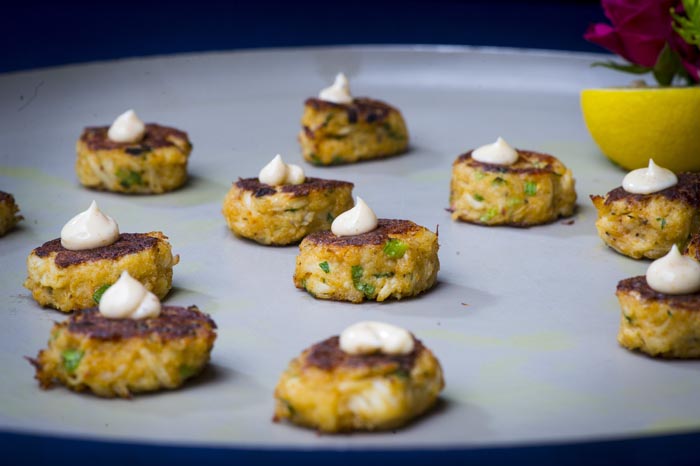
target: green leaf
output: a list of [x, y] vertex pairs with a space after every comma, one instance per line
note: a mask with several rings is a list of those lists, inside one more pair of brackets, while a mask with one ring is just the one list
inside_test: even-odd
[[530, 196], [534, 196], [537, 192], [537, 186], [536, 182], [526, 181], [524, 185], [524, 191], [526, 195]]
[[673, 7], [669, 10], [674, 21], [672, 24], [673, 28], [688, 44], [693, 45], [700, 46], [700, 0], [683, 0], [682, 3], [685, 11], [684, 16], [677, 13]]
[[119, 180], [120, 185], [125, 188], [128, 188], [135, 185], [139, 185], [144, 184], [140, 173], [135, 171], [119, 168], [116, 173], [116, 175]]
[[319, 267], [326, 273], [330, 273], [330, 269], [329, 265], [327, 261], [322, 261], [324, 262], [319, 263]]
[[80, 362], [84, 355], [84, 352], [78, 349], [67, 349], [62, 352], [62, 362], [65, 369], [68, 373], [73, 373], [77, 368]]
[[670, 86], [673, 82], [674, 77], [678, 74], [682, 68], [682, 63], [677, 53], [671, 49], [667, 43], [662, 50], [653, 69], [653, 74], [660, 86]]
[[104, 284], [97, 288], [96, 288], [93, 294], [93, 299], [96, 304], [99, 304], [103, 294], [111, 285], [109, 284]]
[[644, 74], [652, 71], [652, 68], [642, 66], [630, 63], [623, 64], [612, 61], [608, 61], [606, 62], [595, 62], [591, 64], [591, 67], [603, 67], [613, 69], [619, 71], [635, 74]]
[[394, 238], [390, 238], [384, 246], [383, 251], [389, 258], [394, 259], [400, 259], [404, 255], [408, 248], [408, 245], [402, 241]]

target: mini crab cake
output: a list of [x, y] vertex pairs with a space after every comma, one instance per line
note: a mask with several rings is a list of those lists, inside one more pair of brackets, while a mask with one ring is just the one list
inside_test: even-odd
[[14, 198], [11, 194], [1, 191], [0, 192], [0, 236], [4, 235], [15, 227], [18, 222], [24, 218], [20, 215], [18, 215], [19, 209]]
[[602, 197], [592, 194], [591, 199], [598, 212], [596, 227], [603, 242], [616, 251], [629, 257], [637, 259], [644, 257], [652, 259], [658, 258], [666, 254], [674, 244], [682, 248], [687, 244], [691, 235], [700, 232], [700, 175], [692, 173], [679, 174], [677, 184], [661, 191], [649, 194], [641, 194], [629, 193], [619, 186]]
[[150, 123], [145, 125], [145, 132], [142, 139], [137, 142], [115, 142], [108, 137], [109, 127], [86, 127], [77, 143], [77, 154], [76, 171], [80, 183], [89, 188], [125, 193], [163, 193], [180, 187], [187, 181], [187, 163], [192, 147], [186, 132], [173, 128]]
[[199, 373], [207, 364], [216, 336], [216, 325], [209, 317], [193, 306], [187, 308], [164, 305], [159, 316], [141, 320], [127, 318], [111, 319], [104, 317], [96, 308], [86, 309], [75, 313], [66, 321], [54, 324], [47, 349], [40, 351], [36, 359], [29, 359], [36, 369], [36, 378], [42, 388], [50, 388], [56, 381], [75, 391], [89, 390], [101, 397], [129, 397], [134, 393], [177, 388], [187, 379]]
[[288, 420], [293, 423], [331, 433], [358, 430], [383, 430], [397, 428], [425, 412], [434, 405], [444, 384], [441, 366], [431, 351], [415, 338], [413, 351], [404, 355], [389, 355], [383, 354], [355, 355], [346, 353], [340, 348], [338, 335], [312, 346], [291, 362], [281, 377], [275, 391], [275, 421]]
[[561, 217], [571, 216], [574, 212], [576, 200], [575, 183], [571, 170], [564, 166], [556, 157], [546, 154], [516, 149], [517, 161], [510, 165], [504, 165], [481, 162], [472, 158], [473, 150], [458, 157], [453, 164], [450, 191], [450, 210], [452, 219], [482, 225], [501, 225], [525, 227], [549, 223]]
[[312, 232], [329, 229], [334, 218], [352, 206], [352, 183], [343, 181], [308, 178], [301, 184], [289, 184], [274, 186], [262, 183], [256, 178], [247, 178], [236, 181], [226, 196], [223, 206], [223, 214], [230, 229], [239, 236], [250, 239], [262, 244], [285, 245], [296, 243]]
[[160, 232], [148, 233], [121, 233], [116, 242], [108, 246], [82, 250], [69, 250], [63, 247], [59, 238], [47, 242], [32, 251], [27, 259], [28, 277], [24, 283], [25, 287], [31, 291], [34, 298], [40, 305], [52, 307], [64, 312], [88, 308], [95, 305], [104, 289], [115, 282], [122, 271], [126, 270], [160, 299], [164, 298], [170, 290], [172, 282], [172, 267], [178, 263], [179, 256], [173, 256], [167, 237]]
[[301, 242], [294, 275], [295, 286], [306, 291], [316, 298], [360, 303], [365, 300], [383, 301], [389, 298], [399, 299], [417, 295], [429, 289], [435, 284], [439, 267], [437, 234], [408, 220], [378, 219], [377, 229], [354, 236], [338, 236], [330, 231], [322, 231], [311, 234]]
[[381, 101], [367, 98], [356, 98], [351, 103], [341, 104], [326, 101], [316, 98], [310, 98], [305, 101], [304, 112], [302, 118], [302, 131], [298, 134], [304, 159], [316, 165], [330, 165], [351, 163], [363, 160], [387, 157], [405, 152], [408, 146], [408, 132], [403, 118], [399, 110]]
[[650, 287], [645, 276], [638, 276], [620, 281], [616, 292], [622, 311], [618, 341], [623, 346], [631, 350], [638, 350], [651, 355], [672, 358], [700, 358], [700, 293], [671, 295], [659, 292]]

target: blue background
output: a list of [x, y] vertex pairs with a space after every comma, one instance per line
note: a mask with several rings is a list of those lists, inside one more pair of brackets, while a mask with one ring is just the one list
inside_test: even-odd
[[[424, 1], [329, 1], [324, 3], [262, 0], [248, 2], [203, 0], [188, 2], [26, 2], [5, 6], [0, 14], [0, 72], [13, 71], [65, 64], [139, 56], [249, 48], [352, 44], [453, 44], [602, 52], [600, 48], [583, 40], [582, 35], [589, 23], [605, 20], [599, 2], [539, 0], [469, 1], [446, 0]], [[638, 439], [624, 439], [563, 444], [458, 450], [382, 452], [302, 451], [260, 451], [239, 449], [170, 447], [68, 439], [0, 432], [0, 461], [4, 464], [46, 464], [131, 465], [167, 463], [172, 465], [211, 464], [258, 464], [277, 463], [314, 465], [375, 464], [484, 464], [582, 465], [661, 464], [700, 465], [700, 454], [695, 454], [700, 438], [698, 433]]]

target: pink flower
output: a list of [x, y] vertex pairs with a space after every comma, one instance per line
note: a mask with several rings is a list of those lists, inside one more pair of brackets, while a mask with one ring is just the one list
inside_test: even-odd
[[585, 39], [597, 44], [619, 55], [632, 63], [649, 68], [653, 68], [662, 50], [674, 34], [672, 27], [672, 20], [669, 12], [670, 8], [676, 4], [678, 0], [602, 0], [601, 3], [607, 18], [611, 21], [612, 25], [601, 23], [591, 25], [584, 35]]

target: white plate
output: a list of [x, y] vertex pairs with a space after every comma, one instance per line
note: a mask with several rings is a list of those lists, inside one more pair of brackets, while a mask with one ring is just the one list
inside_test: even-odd
[[[19, 229], [0, 240], [0, 368], [0, 430], [95, 438], [255, 447], [459, 447], [581, 440], [700, 429], [700, 362], [658, 361], [621, 349], [615, 341], [620, 311], [614, 293], [618, 280], [643, 273], [647, 265], [613, 253], [597, 239], [589, 193], [604, 193], [619, 184], [623, 173], [603, 158], [590, 139], [579, 112], [578, 91], [582, 88], [625, 83], [626, 78], [604, 70], [590, 70], [591, 55], [437, 47], [300, 49], [187, 55], [62, 67], [0, 76], [0, 189], [14, 193], [25, 218]], [[219, 208], [233, 179], [253, 175], [277, 152], [293, 163], [301, 159], [296, 141], [303, 100], [324, 88], [341, 69], [350, 76], [353, 93], [382, 99], [401, 108], [410, 127], [412, 150], [407, 155], [376, 162], [329, 168], [305, 167], [310, 175], [354, 181], [356, 191], [383, 217], [407, 218], [434, 229], [439, 224], [441, 271], [436, 289], [413, 300], [356, 305], [316, 300], [291, 285], [297, 247], [269, 248], [236, 238], [227, 230]], [[43, 392], [33, 379], [33, 369], [22, 357], [45, 347], [52, 321], [65, 318], [61, 313], [39, 308], [22, 286], [26, 272], [25, 259], [31, 249], [57, 236], [63, 223], [94, 200], [118, 221], [123, 232], [164, 231], [181, 258], [168, 304], [196, 304], [214, 317], [220, 328], [209, 371], [180, 390], [122, 400], [107, 400], [58, 388]], [[443, 364], [447, 383], [439, 410], [398, 432], [319, 437], [311, 431], [271, 422], [273, 387], [286, 364], [304, 348], [361, 319], [383, 320], [407, 327], [432, 348]], [[452, 222], [446, 212], [451, 163], [458, 155], [501, 135], [517, 147], [553, 153], [572, 169], [577, 180], [578, 210], [573, 226], [559, 222], [531, 229], [487, 228]], [[124, 196], [81, 189], [74, 174], [74, 143], [84, 126], [106, 124], [127, 108], [135, 108], [144, 119], [185, 129], [194, 143], [189, 186], [175, 193], [157, 196]]]

